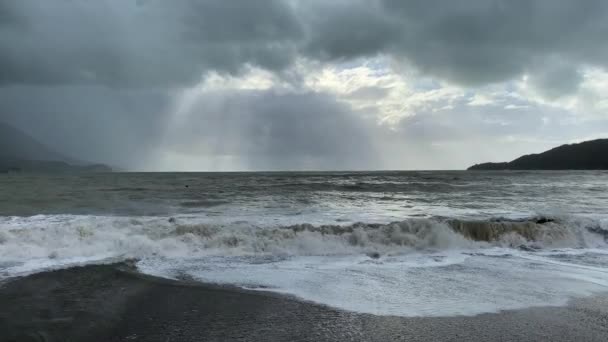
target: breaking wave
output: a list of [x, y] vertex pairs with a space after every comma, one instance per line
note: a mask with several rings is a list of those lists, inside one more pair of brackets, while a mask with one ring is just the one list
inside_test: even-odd
[[133, 259], [139, 272], [156, 276], [232, 285], [289, 294], [307, 300], [351, 311], [384, 315], [422, 316], [466, 315], [544, 305], [563, 305], [571, 298], [588, 296], [608, 289], [606, 240], [608, 235], [606, 220], [576, 217], [554, 218], [532, 218], [521, 220], [496, 219], [480, 221], [445, 218], [411, 219], [389, 223], [360, 223], [337, 225], [320, 225], [304, 224], [277, 226], [260, 226], [246, 222], [223, 224], [201, 221], [202, 217], [126, 217], [59, 215], [39, 215], [30, 217], [0, 217], [0, 283], [10, 278], [47, 270], [87, 264], [111, 263]]
[[53, 260], [104, 257], [144, 258], [148, 256], [183, 257], [257, 255], [343, 255], [354, 254], [395, 255], [413, 252], [494, 247], [505, 247], [525, 249], [560, 248], [601, 248], [605, 246], [608, 233], [605, 222], [586, 218], [507, 220], [498, 219], [483, 221], [448, 219], [411, 219], [385, 224], [318, 225], [302, 224], [288, 226], [262, 227], [244, 222], [229, 224], [214, 224], [197, 222], [190, 218], [120, 217], [59, 215], [45, 216], [41, 215], [30, 217], [7, 217], [0, 219], [0, 264], [40, 258]]

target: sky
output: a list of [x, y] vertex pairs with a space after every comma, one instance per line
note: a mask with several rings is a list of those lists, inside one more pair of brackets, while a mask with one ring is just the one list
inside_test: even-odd
[[75, 158], [105, 163], [128, 170], [161, 171], [461, 169], [479, 162], [511, 160], [523, 154], [537, 153], [561, 144], [608, 137], [608, 1], [602, 0], [241, 0], [54, 0], [0, 0], [0, 120], [18, 127], [53, 148]]

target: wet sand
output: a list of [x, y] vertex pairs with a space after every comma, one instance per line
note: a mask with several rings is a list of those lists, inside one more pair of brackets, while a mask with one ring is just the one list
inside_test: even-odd
[[346, 312], [269, 293], [247, 291], [231, 288], [165, 280], [138, 274], [126, 264], [80, 267], [37, 274], [13, 280], [0, 285], [0, 341], [206, 341], [608, 341], [608, 297], [603, 296], [573, 301], [569, 306], [536, 308], [465, 317], [413, 318], [373, 316]]

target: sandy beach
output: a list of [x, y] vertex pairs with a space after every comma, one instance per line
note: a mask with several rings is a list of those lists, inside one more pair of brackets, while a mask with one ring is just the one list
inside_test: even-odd
[[342, 311], [270, 293], [194, 283], [165, 280], [139, 274], [127, 264], [79, 267], [36, 274], [5, 282], [0, 288], [0, 341], [288, 341], [529, 341], [540, 340], [563, 341], [606, 341], [608, 337], [608, 297], [603, 296], [573, 301], [567, 307], [549, 307], [510, 311], [468, 317], [410, 318], [364, 315]]

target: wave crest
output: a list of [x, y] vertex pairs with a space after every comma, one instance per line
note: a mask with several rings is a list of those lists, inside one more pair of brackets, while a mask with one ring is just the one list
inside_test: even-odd
[[548, 247], [596, 248], [605, 246], [608, 232], [598, 220], [576, 219], [546, 220], [532, 219], [515, 221], [495, 220], [480, 221], [449, 219], [411, 219], [385, 224], [318, 225], [306, 224], [278, 227], [261, 227], [244, 222], [227, 225], [200, 223], [187, 218], [161, 218], [147, 217], [133, 218], [66, 215], [4, 218], [0, 223], [0, 261], [49, 257], [60, 258], [102, 255], [111, 256], [145, 257], [149, 255], [174, 256], [235, 255], [264, 254], [310, 255], [351, 254], [375, 252], [385, 254], [398, 254], [412, 251], [481, 248], [490, 246], [543, 248]]

